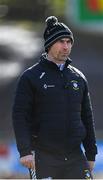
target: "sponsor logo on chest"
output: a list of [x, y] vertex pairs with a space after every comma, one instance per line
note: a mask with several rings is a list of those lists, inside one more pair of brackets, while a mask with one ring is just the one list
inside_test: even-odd
[[54, 85], [50, 85], [44, 84], [43, 87], [45, 89], [50, 88], [54, 88], [56, 86]]

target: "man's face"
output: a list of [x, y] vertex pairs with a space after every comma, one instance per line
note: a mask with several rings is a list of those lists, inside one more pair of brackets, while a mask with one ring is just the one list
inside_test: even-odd
[[68, 38], [63, 38], [59, 40], [50, 47], [48, 54], [48, 56], [52, 58], [55, 63], [61, 63], [65, 62], [71, 51], [72, 43], [71, 45], [71, 40]]

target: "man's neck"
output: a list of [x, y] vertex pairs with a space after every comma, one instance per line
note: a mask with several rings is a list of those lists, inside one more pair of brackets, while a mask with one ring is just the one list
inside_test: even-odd
[[53, 62], [58, 65], [63, 64], [65, 64], [65, 61], [60, 60], [62, 61], [54, 59], [51, 55], [47, 54], [47, 58], [48, 60]]

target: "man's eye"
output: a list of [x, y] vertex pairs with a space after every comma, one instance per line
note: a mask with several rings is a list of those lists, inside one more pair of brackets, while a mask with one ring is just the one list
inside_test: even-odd
[[61, 40], [59, 41], [62, 43], [65, 41]]

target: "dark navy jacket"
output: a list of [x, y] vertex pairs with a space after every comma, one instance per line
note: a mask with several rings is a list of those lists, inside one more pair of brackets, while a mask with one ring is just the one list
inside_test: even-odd
[[82, 143], [84, 147], [86, 155], [88, 160], [95, 160], [95, 156], [97, 152], [95, 137], [94, 123], [91, 104], [90, 100], [90, 96], [88, 90], [88, 84], [86, 79], [84, 75], [77, 69], [70, 65], [70, 59], [67, 59], [64, 69], [60, 71], [57, 65], [52, 62], [47, 60], [45, 55], [42, 55], [40, 62], [25, 71], [20, 78], [18, 84], [15, 97], [13, 108], [13, 123], [17, 144], [18, 149], [20, 153], [20, 157], [31, 153], [32, 148], [39, 148], [53, 152], [68, 154]]

